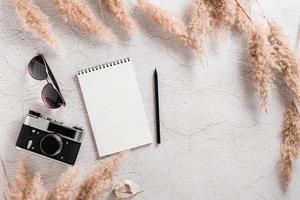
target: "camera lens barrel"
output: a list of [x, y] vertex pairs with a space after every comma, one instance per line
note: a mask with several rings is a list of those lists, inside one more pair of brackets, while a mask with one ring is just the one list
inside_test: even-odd
[[60, 153], [62, 149], [62, 140], [58, 135], [52, 134], [47, 134], [49, 135], [44, 136], [40, 143], [40, 148], [42, 152], [46, 155], [50, 156], [54, 156]]

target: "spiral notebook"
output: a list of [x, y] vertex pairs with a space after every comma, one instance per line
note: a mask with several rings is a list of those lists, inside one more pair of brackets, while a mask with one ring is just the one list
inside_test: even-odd
[[98, 151], [100, 157], [116, 153], [121, 151], [138, 147], [144, 145], [152, 143], [152, 138], [149, 129], [142, 101], [141, 95], [139, 91], [132, 64], [129, 58], [125, 58], [78, 71], [77, 75], [80, 85], [93, 133]]

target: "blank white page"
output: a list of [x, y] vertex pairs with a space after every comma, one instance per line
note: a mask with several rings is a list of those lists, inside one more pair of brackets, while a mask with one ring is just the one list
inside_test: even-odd
[[141, 97], [135, 76], [135, 73], [129, 58], [127, 58], [104, 64], [91, 68], [79, 71], [77, 75], [79, 80], [81, 89], [88, 114], [93, 133], [96, 143], [98, 151], [100, 157], [115, 153], [140, 146], [152, 143], [152, 138], [149, 129]]

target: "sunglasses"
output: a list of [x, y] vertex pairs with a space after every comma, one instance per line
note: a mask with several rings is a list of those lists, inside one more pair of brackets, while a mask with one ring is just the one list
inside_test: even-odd
[[38, 54], [38, 55], [31, 59], [31, 60], [28, 65], [28, 70], [32, 78], [33, 78], [37, 80], [45, 80], [48, 82], [47, 83], [44, 87], [41, 93], [42, 99], [44, 103], [48, 108], [55, 109], [65, 105], [65, 102], [55, 78], [50, 69], [43, 55], [42, 54]]

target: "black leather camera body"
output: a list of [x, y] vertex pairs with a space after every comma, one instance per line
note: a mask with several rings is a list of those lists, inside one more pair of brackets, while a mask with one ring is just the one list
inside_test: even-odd
[[33, 111], [29, 111], [29, 114], [27, 114], [25, 121], [21, 129], [16, 145], [18, 149], [26, 150], [59, 161], [70, 165], [74, 165], [83, 139], [84, 133], [82, 129], [75, 126], [71, 128], [64, 125], [60, 122], [44, 117], [39, 113]]

